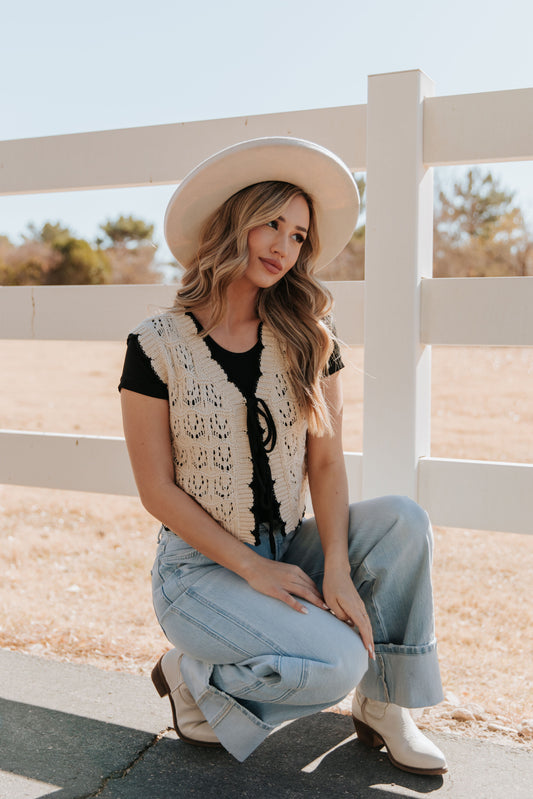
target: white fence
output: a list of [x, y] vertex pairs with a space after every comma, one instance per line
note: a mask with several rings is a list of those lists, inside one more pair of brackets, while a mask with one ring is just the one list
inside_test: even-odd
[[[364, 283], [333, 283], [339, 333], [349, 344], [365, 346], [364, 453], [346, 453], [352, 499], [400, 492], [419, 500], [438, 525], [532, 533], [533, 465], [450, 460], [430, 458], [430, 345], [533, 345], [533, 277], [458, 279], [432, 279], [432, 166], [533, 159], [533, 89], [435, 98], [433, 83], [419, 70], [369, 77], [368, 105], [0, 142], [0, 195], [177, 183], [194, 164], [219, 148], [244, 139], [268, 135], [291, 135], [314, 140], [335, 151], [355, 171], [367, 171], [366, 278]], [[175, 289], [162, 286], [42, 287], [0, 288], [0, 339], [122, 340], [134, 325], [160, 305], [169, 305]], [[0, 483], [123, 494], [136, 494], [123, 439], [1, 430], [0, 435]]]

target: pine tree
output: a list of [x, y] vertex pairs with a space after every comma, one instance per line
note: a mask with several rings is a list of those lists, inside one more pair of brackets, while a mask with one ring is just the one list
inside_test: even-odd
[[477, 167], [468, 171], [462, 179], [455, 182], [450, 193], [440, 190], [437, 198], [434, 229], [434, 272], [437, 277], [454, 276], [519, 275], [527, 273], [532, 241], [521, 211], [514, 201], [514, 193], [503, 189], [490, 172], [484, 173]]

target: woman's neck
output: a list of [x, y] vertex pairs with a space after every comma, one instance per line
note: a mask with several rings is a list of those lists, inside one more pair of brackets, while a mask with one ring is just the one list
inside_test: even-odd
[[[253, 292], [232, 291], [233, 285], [228, 292], [226, 311], [223, 318], [209, 333], [210, 337], [219, 345], [233, 352], [244, 352], [249, 350], [257, 343], [258, 335], [259, 320], [257, 315], [256, 304], [257, 291]], [[209, 304], [199, 309], [194, 309], [194, 314], [204, 329], [210, 329], [212, 316], [212, 309]]]

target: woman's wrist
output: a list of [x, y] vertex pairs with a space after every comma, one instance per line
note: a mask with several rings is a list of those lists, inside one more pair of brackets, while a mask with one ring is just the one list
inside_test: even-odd
[[261, 564], [259, 560], [260, 556], [256, 553], [247, 545], [242, 543], [243, 550], [239, 547], [240, 551], [236, 552], [236, 557], [231, 559], [231, 563], [224, 564], [241, 577], [248, 582], [256, 573]]
[[350, 574], [350, 565], [347, 550], [340, 551], [336, 551], [328, 552], [325, 553], [324, 562], [324, 570], [329, 573], [333, 571]]

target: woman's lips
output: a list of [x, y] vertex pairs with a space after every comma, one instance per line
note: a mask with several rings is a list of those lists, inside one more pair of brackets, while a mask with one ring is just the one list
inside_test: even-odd
[[275, 274], [279, 274], [282, 270], [282, 266], [279, 262], [270, 259], [260, 258], [261, 262], [270, 273]]

